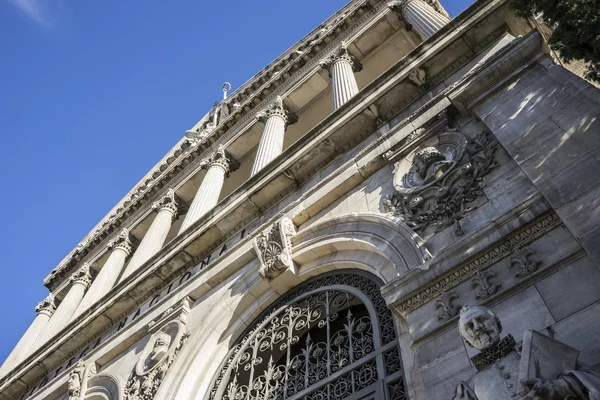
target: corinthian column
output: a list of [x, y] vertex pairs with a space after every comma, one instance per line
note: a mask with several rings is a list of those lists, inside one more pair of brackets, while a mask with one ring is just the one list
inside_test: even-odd
[[206, 174], [197, 192], [181, 226], [179, 233], [181, 233], [201, 218], [207, 212], [217, 204], [224, 181], [225, 177], [232, 171], [238, 167], [237, 163], [229, 157], [225, 151], [224, 146], [221, 144], [215, 152], [201, 162], [201, 167], [207, 169]]
[[359, 92], [354, 73], [362, 70], [362, 65], [351, 57], [348, 52], [345, 44], [343, 41], [340, 48], [332, 55], [320, 63], [322, 67], [327, 68], [332, 81], [333, 99], [333, 110], [335, 111], [344, 104], [351, 98]]
[[389, 7], [414, 28], [416, 32], [420, 35], [423, 40], [426, 40], [448, 23], [451, 19], [437, 11], [427, 2], [423, 0], [398, 0], [387, 4]]
[[259, 171], [268, 164], [282, 152], [285, 131], [288, 124], [292, 124], [297, 121], [297, 117], [286, 110], [281, 96], [278, 97], [268, 108], [257, 115], [258, 119], [265, 123], [263, 134], [259, 143], [256, 156], [251, 173], [251, 177]]
[[139, 268], [143, 264], [161, 249], [167, 237], [173, 222], [177, 218], [178, 207], [174, 190], [170, 188], [166, 195], [152, 205], [152, 209], [157, 212], [156, 216], [131, 259], [121, 277], [120, 281], [124, 280]]
[[35, 310], [38, 314], [25, 333], [5, 361], [0, 369], [0, 378], [4, 376], [11, 371], [13, 367], [14, 367], [28, 356], [36, 347], [37, 340], [47, 323], [55, 312], [56, 308], [53, 295], [49, 294], [46, 298], [36, 306]]
[[81, 268], [74, 273], [70, 278], [71, 286], [44, 330], [43, 335], [44, 342], [52, 337], [66, 326], [66, 325], [71, 319], [81, 302], [87, 289], [91, 283], [91, 277], [88, 264], [84, 264]]
[[96, 277], [88, 292], [79, 306], [74, 316], [76, 318], [98, 301], [115, 285], [119, 276], [122, 271], [126, 261], [132, 251], [132, 245], [128, 229], [124, 229], [108, 244], [108, 248], [113, 250]]

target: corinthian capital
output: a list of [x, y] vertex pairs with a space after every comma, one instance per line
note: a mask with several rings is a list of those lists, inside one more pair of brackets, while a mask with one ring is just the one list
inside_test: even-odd
[[225, 147], [223, 145], [219, 145], [216, 151], [206, 158], [202, 160], [200, 164], [202, 168], [208, 169], [213, 166], [218, 166], [224, 169], [227, 176], [231, 172], [235, 171], [239, 167], [239, 163], [235, 160], [225, 151]]
[[344, 62], [350, 64], [354, 72], [358, 72], [362, 70], [362, 64], [356, 60], [353, 56], [350, 55], [347, 49], [347, 44], [344, 42], [342, 42], [339, 48], [332, 54], [328, 57], [324, 59], [320, 62], [320, 66], [329, 70], [331, 66], [339, 62]]
[[130, 236], [128, 229], [124, 228], [117, 236], [108, 243], [107, 247], [111, 249], [120, 249], [124, 251], [127, 255], [131, 255], [133, 245]]
[[36, 313], [40, 314], [41, 313], [48, 315], [49, 317], [52, 316], [56, 309], [55, 299], [53, 294], [51, 292], [46, 298], [39, 303], [38, 304], [35, 308]]
[[91, 285], [92, 279], [89, 269], [90, 268], [88, 263], [85, 263], [82, 267], [73, 273], [70, 278], [71, 283], [81, 283], [88, 287]]
[[167, 194], [157, 201], [153, 203], [152, 209], [155, 211], [166, 210], [170, 211], [172, 214], [172, 220], [176, 220], [179, 209], [179, 207], [175, 193], [174, 189], [168, 189]]
[[263, 232], [252, 242], [260, 262], [260, 267], [259, 272], [263, 279], [270, 280], [275, 279], [293, 265], [292, 254], [292, 245], [291, 240], [296, 232], [296, 227], [291, 219], [285, 217], [274, 224], [270, 231], [266, 234]]
[[276, 100], [269, 105], [266, 109], [262, 111], [257, 114], [257, 119], [262, 122], [266, 122], [266, 120], [272, 116], [278, 116], [284, 119], [286, 126], [296, 123], [298, 119], [296, 115], [290, 112], [288, 108], [284, 105], [282, 96], [277, 96]]

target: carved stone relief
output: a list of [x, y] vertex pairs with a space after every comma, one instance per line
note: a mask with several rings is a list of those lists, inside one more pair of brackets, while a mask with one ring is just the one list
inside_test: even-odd
[[529, 247], [526, 246], [518, 249], [515, 249], [509, 259], [510, 265], [512, 267], [517, 267], [517, 272], [515, 273], [515, 277], [522, 278], [527, 276], [533, 273], [537, 270], [541, 263], [542, 262], [534, 258], [535, 252]]
[[69, 375], [68, 384], [68, 400], [79, 400], [83, 399], [88, 385], [88, 381], [96, 372], [96, 364], [93, 362], [88, 365], [84, 360], [79, 360], [75, 367]]
[[285, 271], [292, 266], [292, 245], [291, 240], [296, 232], [296, 227], [291, 219], [285, 217], [273, 225], [268, 233], [262, 233], [254, 239], [253, 245], [260, 262], [260, 267], [259, 272], [262, 277], [267, 280], [275, 279]]
[[483, 177], [497, 166], [494, 154], [498, 145], [487, 132], [481, 132], [470, 143], [460, 131], [448, 129], [440, 135], [425, 141], [405, 157], [401, 162], [397, 163], [394, 178], [395, 193], [384, 200], [384, 208], [386, 212], [399, 216], [422, 237], [429, 237], [443, 229], [454, 224], [457, 236], [463, 234], [459, 221], [467, 213], [485, 202], [485, 197], [482, 189]]
[[138, 360], [128, 380], [124, 391], [126, 400], [149, 400], [153, 399], [161, 384], [166, 373], [174, 361], [188, 336], [186, 328], [187, 318], [190, 308], [190, 302], [189, 298], [184, 298], [178, 306], [169, 308], [156, 320], [149, 323], [148, 327], [151, 337], [142, 351]]

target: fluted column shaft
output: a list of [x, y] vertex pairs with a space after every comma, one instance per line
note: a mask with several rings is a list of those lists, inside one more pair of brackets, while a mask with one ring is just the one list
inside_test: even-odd
[[175, 198], [175, 194], [173, 190], [169, 190], [166, 196], [154, 203], [152, 209], [158, 212], [150, 227], [144, 236], [142, 240], [127, 266], [120, 279], [120, 282], [124, 280], [138, 269], [143, 264], [161, 249], [171, 228], [171, 226], [177, 215], [178, 208]]
[[91, 283], [91, 277], [89, 273], [89, 266], [86, 264], [71, 276], [71, 286], [50, 320], [47, 324], [43, 336], [44, 342], [51, 338], [67, 325], [71, 319], [81, 302], [87, 289]]
[[402, 14], [404, 18], [417, 32], [424, 41], [433, 35], [450, 21], [448, 17], [437, 12], [433, 7], [422, 0], [408, 0], [403, 6]]
[[122, 271], [126, 261], [131, 253], [132, 247], [128, 229], [123, 229], [116, 238], [111, 241], [108, 246], [112, 251], [107, 260], [99, 272], [86, 295], [79, 305], [76, 312], [72, 318], [76, 318], [88, 309], [112, 289]]
[[209, 157], [202, 161], [203, 168], [207, 168], [206, 174], [191, 204], [180, 229], [179, 234], [197, 221], [217, 204], [225, 178], [232, 169], [233, 165], [232, 161], [226, 153], [222, 145], [219, 149]]
[[334, 112], [359, 92], [359, 89], [354, 74], [362, 69], [362, 65], [352, 58], [349, 54], [343, 42], [342, 45], [332, 56], [321, 62], [321, 66], [328, 68], [332, 83], [332, 102]]
[[27, 357], [36, 348], [35, 346], [38, 338], [53, 314], [56, 308], [54, 304], [54, 298], [51, 293], [45, 300], [38, 304], [36, 308], [37, 315], [25, 333], [0, 368], [0, 378], [9, 373], [13, 368]]
[[283, 104], [283, 99], [279, 96], [276, 101], [272, 104], [264, 111], [258, 114], [258, 119], [266, 123], [260, 140], [251, 174], [253, 176], [268, 164], [275, 158], [280, 155], [283, 149], [284, 136], [287, 125], [297, 122], [297, 118], [286, 110]]

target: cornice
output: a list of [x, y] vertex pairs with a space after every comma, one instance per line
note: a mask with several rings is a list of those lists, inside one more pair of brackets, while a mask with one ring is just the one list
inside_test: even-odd
[[[321, 54], [329, 52], [339, 46], [338, 39], [343, 39], [367, 20], [375, 16], [378, 10], [386, 7], [385, 2], [378, 0], [379, 5], [375, 8], [366, 0], [362, 0], [349, 4], [312, 32], [228, 97], [227, 104], [243, 101], [239, 108], [233, 111], [200, 143], [192, 144], [187, 138], [182, 138], [175, 146], [94, 228], [59, 264], [44, 280], [44, 285], [51, 289], [56, 288], [74, 267], [85, 258], [112, 233], [121, 228], [127, 219], [136, 213], [155, 194], [176, 176], [186, 176], [187, 172], [196, 168], [198, 162], [221, 144], [225, 143], [240, 129], [256, 117], [256, 109], [272, 102], [283, 91], [282, 85], [291, 86], [297, 77], [309, 71], [319, 63]], [[358, 12], [361, 16], [351, 25], [347, 24]], [[255, 92], [248, 92], [250, 88]]]

